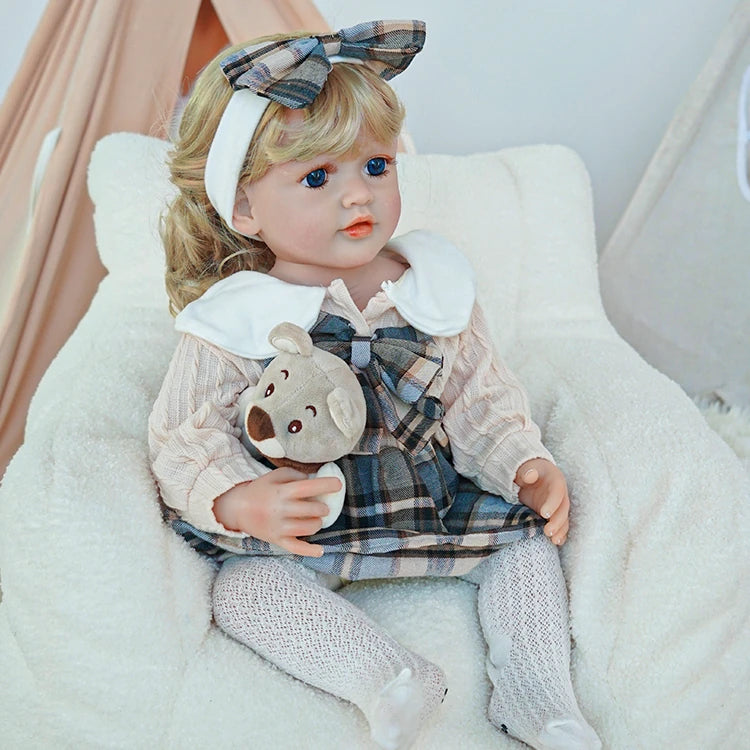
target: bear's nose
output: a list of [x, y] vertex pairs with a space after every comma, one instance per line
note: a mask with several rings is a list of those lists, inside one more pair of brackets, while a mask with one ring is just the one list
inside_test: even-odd
[[256, 441], [264, 440], [275, 437], [274, 429], [269, 415], [261, 408], [254, 405], [251, 408], [247, 416], [246, 426], [249, 437]]

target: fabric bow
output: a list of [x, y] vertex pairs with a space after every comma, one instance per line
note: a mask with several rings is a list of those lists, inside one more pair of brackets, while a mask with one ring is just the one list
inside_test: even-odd
[[[372, 388], [378, 403], [374, 404], [365, 390], [368, 411], [376, 408], [392, 434], [410, 451], [418, 452], [429, 439], [435, 424], [444, 417], [444, 407], [439, 399], [428, 394], [429, 389], [442, 369], [442, 356], [432, 337], [409, 327], [390, 327], [377, 329], [371, 338], [358, 337], [349, 322], [338, 316], [325, 314], [310, 331], [315, 346], [330, 351], [356, 367], [364, 376]], [[411, 407], [400, 419], [387, 391], [396, 396]]]
[[332, 67], [331, 60], [333, 56], [365, 61], [385, 80], [389, 80], [407, 68], [413, 58], [423, 47], [425, 38], [425, 24], [421, 21], [374, 21], [360, 24], [326, 35], [263, 42], [246, 47], [223, 59], [220, 64], [224, 74], [235, 91], [245, 88], [293, 109], [306, 107], [316, 98], [323, 86]]

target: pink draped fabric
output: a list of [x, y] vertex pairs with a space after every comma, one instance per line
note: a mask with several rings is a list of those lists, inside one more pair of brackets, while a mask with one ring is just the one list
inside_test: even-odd
[[265, 34], [298, 29], [327, 30], [326, 24], [310, 0], [128, 0], [50, 0], [0, 110], [0, 475], [22, 440], [28, 404], [42, 374], [83, 315], [105, 271], [98, 258], [94, 240], [91, 204], [86, 191], [86, 168], [95, 141], [111, 131], [130, 131], [162, 136], [186, 75], [192, 75], [228, 41], [235, 42]]

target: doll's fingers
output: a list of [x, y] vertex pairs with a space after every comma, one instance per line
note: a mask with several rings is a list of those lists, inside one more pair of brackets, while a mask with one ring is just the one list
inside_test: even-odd
[[287, 537], [302, 537], [309, 536], [318, 532], [322, 527], [322, 518], [318, 518], [294, 519], [290, 519], [282, 524], [282, 533]]
[[549, 538], [554, 541], [560, 536], [565, 534], [569, 523], [567, 517], [561, 517], [560, 519], [545, 525], [544, 530], [544, 534]]
[[554, 544], [559, 545], [564, 541], [567, 535], [568, 523], [567, 519], [558, 526], [551, 528], [549, 524], [544, 527], [544, 533]]
[[562, 508], [566, 517], [569, 509], [569, 502], [567, 494], [564, 487], [556, 491], [550, 492], [540, 508], [539, 513], [543, 517], [551, 520], [555, 513], [559, 513]]
[[298, 470], [291, 467], [281, 467], [273, 470], [271, 473], [277, 481], [283, 483], [294, 482], [307, 479], [308, 475]]
[[335, 477], [317, 477], [309, 479], [302, 479], [293, 483], [289, 491], [289, 496], [293, 498], [313, 498], [317, 496], [333, 493], [341, 490], [341, 481]]
[[534, 484], [539, 478], [539, 473], [535, 468], [531, 468], [526, 470], [521, 477], [522, 482], [526, 486]]
[[[545, 533], [547, 533], [547, 529], [550, 529], [552, 533], [558, 530], [567, 519], [569, 514], [569, 501], [566, 495], [563, 497], [559, 504], [549, 516], [548, 515], [548, 522], [545, 527]], [[543, 507], [541, 515], [546, 518], [547, 516], [544, 515], [547, 511], [546, 507]]]
[[314, 545], [294, 537], [283, 537], [276, 543], [280, 546], [293, 554], [312, 557], [321, 557], [323, 553], [323, 547], [320, 545]]
[[541, 506], [544, 501], [544, 497], [541, 492], [536, 492], [530, 488], [522, 487], [521, 488], [518, 494], [519, 500], [525, 505], [533, 510], [537, 514], [541, 515]]
[[285, 510], [288, 518], [299, 519], [304, 519], [315, 518], [322, 519], [331, 511], [326, 504], [320, 501], [312, 499], [292, 499], [289, 503]]
[[569, 526], [569, 522], [567, 518], [563, 525], [556, 533], [551, 536], [551, 540], [556, 546], [560, 546], [565, 543], [568, 534]]

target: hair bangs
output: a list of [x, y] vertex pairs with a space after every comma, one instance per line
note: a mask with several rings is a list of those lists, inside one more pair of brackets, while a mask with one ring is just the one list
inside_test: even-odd
[[339, 156], [355, 152], [363, 133], [383, 143], [390, 143], [399, 136], [405, 112], [392, 88], [373, 71], [364, 65], [337, 63], [333, 68], [320, 94], [309, 107], [302, 110], [279, 112], [278, 108], [268, 112], [267, 123], [256, 139], [257, 152], [251, 156], [256, 160], [262, 148], [268, 166], [293, 160], [306, 161], [324, 153]]

